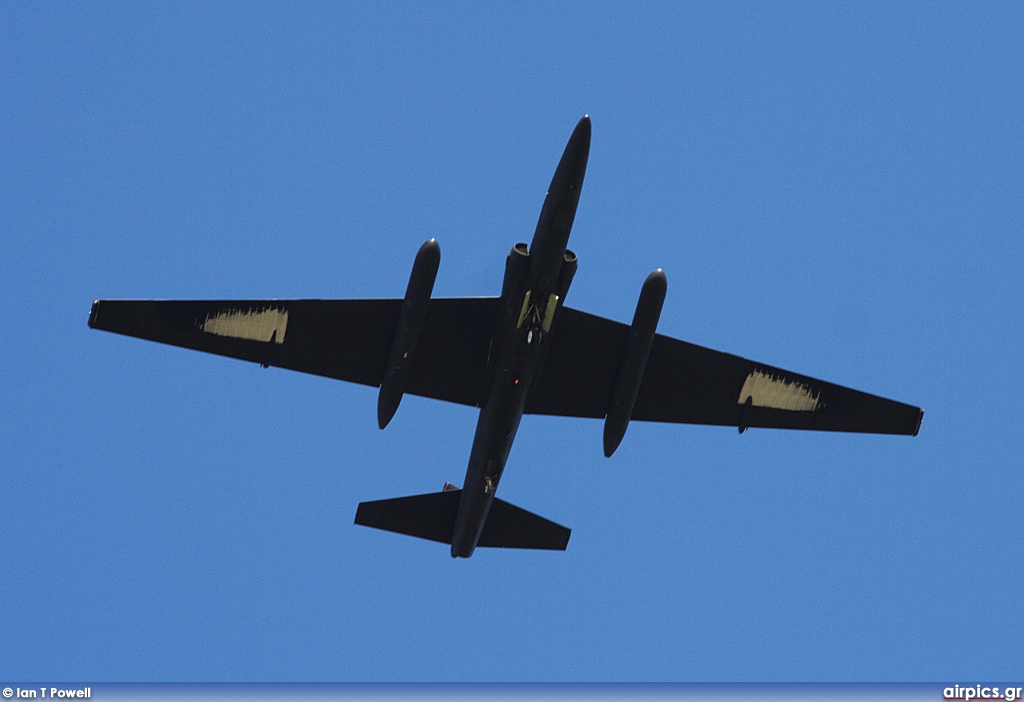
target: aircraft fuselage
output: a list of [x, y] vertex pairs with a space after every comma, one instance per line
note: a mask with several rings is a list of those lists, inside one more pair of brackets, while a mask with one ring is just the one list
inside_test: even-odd
[[[482, 403], [451, 543], [451, 557], [471, 557], [479, 539], [523, 414], [530, 387], [547, 354], [550, 344], [547, 337], [555, 331], [554, 322], [575, 271], [575, 259], [566, 249], [580, 195], [588, 160], [591, 132], [590, 118], [585, 115], [576, 126], [553, 176], [529, 250], [525, 273], [517, 277], [513, 266], [507, 266], [498, 323], [492, 339], [490, 365], [491, 371], [489, 390]], [[517, 245], [510, 257], [526, 253]]]

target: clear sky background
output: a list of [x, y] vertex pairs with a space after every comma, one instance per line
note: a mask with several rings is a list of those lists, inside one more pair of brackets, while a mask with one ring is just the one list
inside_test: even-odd
[[[3, 4], [0, 8], [0, 277], [6, 341], [0, 375], [0, 674], [9, 680], [951, 680], [967, 683], [1019, 679], [1024, 659], [1023, 261], [1024, 6], [1018, 3], [883, 3], [774, 3], [461, 5], [248, 4]], [[352, 525], [357, 502], [432, 491], [463, 479], [478, 411], [409, 396], [386, 431], [376, 429], [376, 390], [89, 330], [85, 321], [93, 298], [401, 297], [417, 246], [435, 236], [443, 249], [435, 296], [497, 295], [508, 248], [531, 237], [550, 177], [573, 126], [585, 112], [594, 120], [590, 163], [570, 245], [581, 263], [567, 304], [628, 323], [646, 273], [663, 266], [670, 284], [659, 332], [926, 408], [918, 438], [633, 423], [614, 458], [603, 458], [600, 420], [524, 417], [499, 493], [505, 499], [574, 529], [566, 553], [482, 550], [453, 562], [446, 546]]]

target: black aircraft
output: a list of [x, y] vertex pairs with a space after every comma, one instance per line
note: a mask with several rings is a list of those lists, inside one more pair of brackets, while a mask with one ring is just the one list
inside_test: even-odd
[[446, 484], [441, 492], [360, 503], [355, 523], [450, 544], [452, 557], [470, 557], [477, 546], [565, 550], [571, 530], [494, 497], [523, 413], [604, 418], [604, 455], [612, 456], [632, 420], [723, 425], [744, 429], [757, 427], [916, 435], [923, 419], [922, 409], [655, 334], [668, 283], [661, 268], [651, 273], [643, 284], [631, 326], [562, 306], [578, 266], [575, 254], [566, 248], [581, 192], [591, 142], [591, 121], [585, 115], [574, 129], [548, 189], [531, 245], [517, 243], [508, 254], [500, 297], [431, 299], [440, 257], [439, 245], [431, 238], [417, 252], [404, 299], [159, 301], [141, 300], [96, 300], [92, 306], [89, 327], [260, 363], [378, 387], [378, 424], [385, 428], [406, 392], [481, 408], [463, 488]]

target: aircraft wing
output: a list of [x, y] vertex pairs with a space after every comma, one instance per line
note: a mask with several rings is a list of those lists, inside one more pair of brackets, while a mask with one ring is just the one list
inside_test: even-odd
[[[716, 425], [916, 435], [924, 412], [922, 409], [660, 335], [655, 336], [631, 419], [638, 420]], [[526, 406], [526, 413], [603, 418], [607, 411], [630, 326], [563, 306], [559, 313], [557, 333], [552, 335], [552, 346], [540, 376], [533, 382]]]
[[[211, 301], [134, 300], [96, 300], [89, 316], [89, 327], [230, 357], [378, 387], [383, 377], [402, 303], [402, 299], [308, 300], [233, 300]], [[406, 389], [408, 393], [476, 407], [485, 390], [488, 353], [498, 307], [498, 298], [431, 298]]]

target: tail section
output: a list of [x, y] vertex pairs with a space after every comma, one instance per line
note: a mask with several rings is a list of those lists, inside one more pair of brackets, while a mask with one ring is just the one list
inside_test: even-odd
[[[447, 483], [441, 492], [359, 503], [355, 519], [356, 524], [404, 534], [447, 544], [451, 543], [462, 491]], [[478, 545], [482, 547], [565, 550], [572, 530], [494, 497]]]

